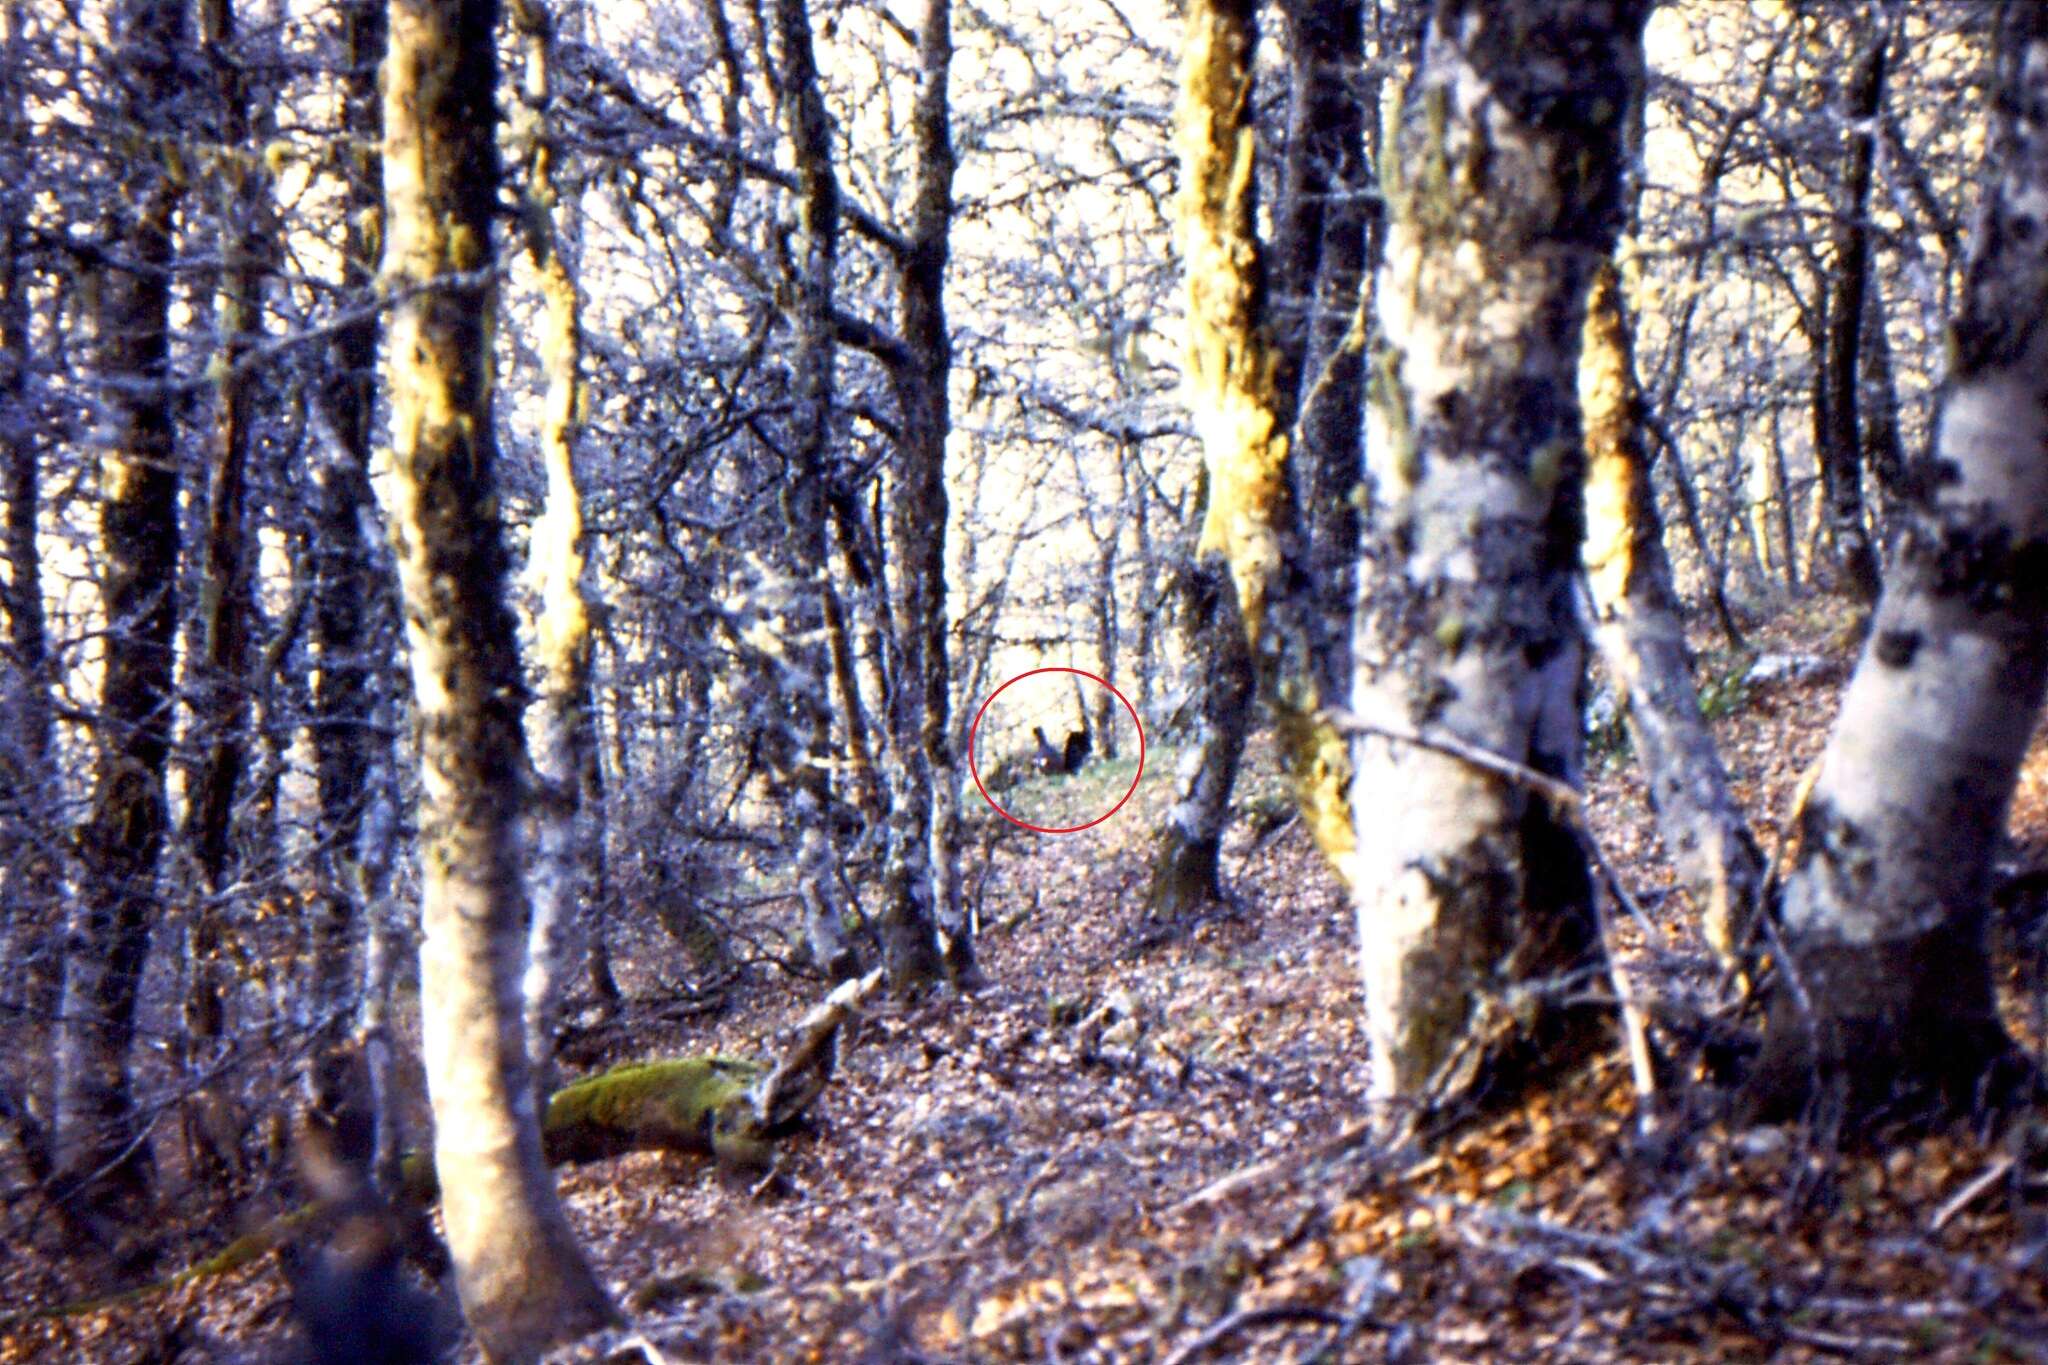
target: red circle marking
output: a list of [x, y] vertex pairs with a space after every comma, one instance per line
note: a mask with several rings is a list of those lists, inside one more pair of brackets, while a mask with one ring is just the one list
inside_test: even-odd
[[[1126, 804], [1135, 792], [1144, 771], [1146, 741], [1142, 723], [1134, 706], [1116, 687], [1097, 675], [1078, 668], [1062, 666], [1049, 666], [1028, 671], [1004, 682], [983, 703], [970, 727], [968, 746], [970, 769], [981, 795], [998, 814], [1013, 824], [1038, 834], [1061, 835], [1084, 831], [1111, 818]], [[1138, 765], [1130, 786], [1119, 800], [1105, 813], [1086, 823], [1069, 827], [1049, 827], [1032, 824], [1011, 814], [990, 795], [979, 771], [975, 742], [979, 726], [989, 707], [1007, 688], [1026, 679], [1046, 673], [1066, 673], [1089, 679], [1110, 691], [1129, 713], [1137, 732], [1139, 745]]]

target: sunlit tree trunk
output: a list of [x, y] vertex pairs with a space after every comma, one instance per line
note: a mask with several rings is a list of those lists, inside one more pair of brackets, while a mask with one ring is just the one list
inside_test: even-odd
[[447, 1237], [465, 1312], [488, 1358], [522, 1363], [615, 1319], [614, 1310], [574, 1241], [543, 1156], [521, 993], [528, 915], [516, 840], [525, 758], [521, 682], [498, 516], [490, 385], [493, 246], [491, 233], [499, 180], [495, 101], [494, 0], [392, 0], [383, 83], [384, 189], [388, 226], [383, 278], [393, 295], [387, 368], [391, 413], [390, 524], [403, 594], [419, 731], [421, 778], [419, 841], [422, 886], [421, 1039], [435, 1119], [434, 1149]]
[[1581, 778], [1584, 647], [1572, 601], [1582, 527], [1582, 435], [1576, 390], [1585, 290], [1620, 228], [1624, 118], [1641, 89], [1644, 0], [1449, 0], [1434, 11], [1384, 175], [1391, 221], [1376, 295], [1381, 329], [1368, 446], [1373, 487], [1366, 532], [1369, 591], [1361, 595], [1356, 640], [1356, 851], [1354, 886], [1365, 981], [1374, 1097], [1430, 1107], [1481, 1093], [1504, 1099], [1549, 1067], [1580, 1056], [1603, 1036], [1603, 957], [1584, 854], [1566, 820], [1529, 786], [1404, 736], [1436, 734], [1574, 786]]
[[1269, 330], [1265, 269], [1257, 236], [1252, 111], [1255, 7], [1246, 0], [1195, 0], [1186, 15], [1175, 139], [1183, 179], [1174, 211], [1187, 291], [1184, 392], [1203, 445], [1209, 483], [1198, 555], [1218, 552], [1228, 564], [1261, 698], [1271, 705], [1287, 772], [1310, 833], [1341, 876], [1348, 876], [1353, 837], [1347, 799], [1349, 758], [1344, 740], [1325, 718], [1314, 669], [1313, 603], [1302, 589], [1300, 520], [1290, 489], [1288, 418], [1294, 406], [1280, 379], [1282, 355]]
[[1669, 858], [1702, 921], [1708, 942], [1724, 962], [1732, 961], [1757, 905], [1763, 882], [1762, 856], [1731, 793], [1711, 732], [1700, 714], [1682, 608], [1672, 584], [1642, 427], [1642, 399], [1635, 371], [1633, 339], [1615, 270], [1605, 265], [1596, 276], [1588, 298], [1578, 383], [1587, 452], [1585, 565], [1594, 603], [1598, 643], [1627, 706], [1629, 730]]
[[[57, 1047], [56, 1160], [59, 1174], [88, 1185], [88, 1197], [137, 1184], [146, 1153], [135, 1127], [128, 1063], [140, 983], [158, 905], [155, 880], [166, 831], [165, 767], [171, 728], [179, 488], [168, 377], [172, 223], [179, 192], [176, 181], [155, 157], [130, 156], [122, 166], [119, 261], [105, 264], [99, 288], [99, 370], [109, 380], [100, 497], [99, 575], [106, 623], [94, 793], [90, 817], [77, 836], [84, 881], [66, 930], [64, 995]], [[130, 0], [118, 10], [109, 74], [123, 93], [120, 106], [127, 136], [147, 136], [173, 118], [182, 87], [177, 62], [186, 42], [185, 6], [178, 0]]]
[[530, 719], [534, 767], [541, 784], [535, 815], [536, 836], [530, 872], [532, 914], [524, 988], [527, 1045], [540, 1098], [554, 1089], [554, 1050], [565, 983], [580, 964], [591, 934], [602, 844], [584, 802], [596, 792], [596, 751], [590, 678], [592, 646], [577, 457], [582, 360], [581, 295], [560, 223], [571, 212], [561, 202], [550, 113], [555, 21], [541, 0], [510, 0], [512, 18], [524, 48], [525, 170], [523, 228], [545, 303], [539, 349], [545, 381], [538, 442], [546, 480], [545, 502], [531, 532], [529, 575], [540, 599], [534, 632], [541, 691]]
[[1855, 1112], [1930, 1091], [1965, 1106], [2019, 1071], [1996, 1011], [1983, 931], [1993, 855], [2048, 676], [2048, 335], [2038, 324], [2048, 308], [2042, 249], [2048, 226], [2048, 8], [2015, 4], [2004, 9], [1988, 169], [1971, 263], [1949, 339], [1950, 370], [1937, 412], [1931, 454], [1914, 469], [1884, 594], [1811, 792], [1799, 813], [1780, 908], [1787, 962], [1778, 978], [1753, 1097], [1764, 1112], [1780, 1112], [1809, 1097]]

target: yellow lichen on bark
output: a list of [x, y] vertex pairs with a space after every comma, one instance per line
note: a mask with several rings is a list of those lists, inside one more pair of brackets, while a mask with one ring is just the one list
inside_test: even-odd
[[1602, 264], [1589, 291], [1578, 382], [1586, 451], [1584, 560], [1596, 603], [1607, 604], [1624, 597], [1634, 570], [1632, 512], [1643, 471], [1635, 433], [1639, 397], [1625, 341], [1616, 274], [1611, 264]]
[[1199, 551], [1221, 551], [1230, 567], [1247, 631], [1256, 646], [1263, 624], [1266, 603], [1282, 565], [1274, 515], [1284, 493], [1288, 441], [1276, 418], [1275, 376], [1277, 356], [1258, 314], [1258, 248], [1252, 210], [1256, 139], [1247, 108], [1252, 79], [1248, 16], [1227, 1], [1197, 0], [1188, 14], [1175, 139], [1184, 178], [1175, 209], [1185, 280], [1184, 388], [1207, 461], [1211, 483]]

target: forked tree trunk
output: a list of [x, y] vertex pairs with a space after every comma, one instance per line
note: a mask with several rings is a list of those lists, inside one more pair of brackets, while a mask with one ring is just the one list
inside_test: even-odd
[[1983, 932], [1993, 853], [2048, 680], [2048, 335], [2048, 274], [2041, 255], [2048, 225], [2048, 8], [2022, 3], [2004, 8], [1988, 168], [1971, 263], [1948, 345], [1952, 364], [1935, 419], [1932, 453], [1914, 472], [1886, 587], [1814, 786], [1800, 814], [1780, 907], [1787, 962], [1779, 977], [1752, 1096], [1760, 1113], [1778, 1113], [1809, 1097], [1857, 1113], [1916, 1092], [1966, 1105], [2021, 1072], [1996, 1012]]
[[1733, 796], [1710, 731], [1700, 712], [1681, 606], [1674, 590], [1655, 501], [1631, 332], [1614, 268], [1601, 267], [1588, 298], [1578, 383], [1587, 451], [1585, 564], [1594, 604], [1598, 644], [1628, 708], [1628, 726], [1668, 855], [1701, 920], [1707, 941], [1724, 963], [1733, 963], [1758, 904], [1764, 873], [1761, 853]]
[[[158, 906], [155, 881], [166, 832], [165, 768], [171, 725], [179, 489], [168, 378], [171, 233], [179, 186], [155, 157], [131, 157], [124, 164], [120, 261], [104, 267], [97, 324], [110, 421], [101, 462], [100, 573], [106, 628], [92, 813], [76, 840], [85, 880], [66, 932], [64, 991], [56, 1061], [55, 1159], [59, 1175], [85, 1184], [88, 1200], [137, 1184], [147, 1155], [136, 1130], [128, 1069], [140, 982]], [[177, 61], [186, 41], [185, 6], [177, 0], [131, 0], [118, 10], [111, 83], [124, 90], [121, 132], [109, 134], [110, 145], [161, 130], [181, 90]]]
[[505, 588], [506, 556], [497, 519], [490, 375], [493, 248], [491, 238], [499, 175], [495, 107], [494, 0], [392, 0], [384, 85], [384, 183], [388, 225], [384, 272], [394, 294], [387, 371], [392, 418], [391, 532], [403, 591], [420, 739], [421, 1019], [446, 1231], [463, 1308], [489, 1359], [521, 1363], [615, 1320], [615, 1311], [574, 1241], [545, 1161], [523, 1024], [521, 991], [528, 914], [515, 837], [525, 759], [519, 663]]
[[[1374, 488], [1365, 536], [1371, 585], [1357, 619], [1355, 708], [1361, 726], [1398, 735], [1433, 732], [1575, 786], [1581, 775], [1584, 647], [1572, 602], [1581, 528], [1582, 436], [1576, 389], [1585, 290], [1620, 228], [1624, 121], [1641, 88], [1646, 0], [1448, 0], [1434, 11], [1384, 176], [1391, 219], [1377, 292], [1381, 333], [1368, 446]], [[1585, 859], [1573, 830], [1532, 790], [1432, 747], [1369, 732], [1355, 744], [1356, 904], [1364, 970], [1374, 1098], [1433, 1107], [1479, 1094], [1505, 1100], [1546, 1069], [1581, 1055], [1602, 1037], [1604, 964]]]
[[1288, 424], [1294, 403], [1282, 384], [1283, 353], [1271, 334], [1264, 263], [1256, 231], [1255, 134], [1251, 120], [1257, 7], [1246, 0], [1194, 0], [1185, 23], [1174, 136], [1183, 179], [1175, 207], [1176, 233], [1183, 253], [1187, 316], [1183, 370], [1186, 398], [1204, 449], [1209, 484], [1198, 555], [1218, 553], [1229, 567], [1260, 696], [1272, 709], [1287, 774], [1309, 831], [1340, 876], [1348, 878], [1353, 837], [1347, 794], [1350, 761], [1344, 740], [1324, 716], [1314, 668], [1314, 603], [1302, 589], [1303, 542], [1290, 485]]

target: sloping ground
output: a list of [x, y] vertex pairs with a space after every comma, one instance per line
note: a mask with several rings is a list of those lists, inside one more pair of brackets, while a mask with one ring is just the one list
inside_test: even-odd
[[[1358, 1138], [1364, 1064], [1349, 912], [1297, 826], [1274, 827], [1273, 778], [1255, 775], [1228, 865], [1236, 904], [1183, 938], [1131, 953], [1151, 829], [1171, 784], [1156, 752], [1132, 806], [1102, 827], [1067, 838], [999, 837], [984, 889], [986, 991], [868, 1014], [810, 1132], [786, 1144], [779, 1179], [755, 1188], [691, 1158], [639, 1155], [567, 1173], [563, 1188], [586, 1244], [650, 1341], [675, 1361], [1491, 1361], [2036, 1360], [2048, 1358], [2048, 1239], [2031, 1150], [1996, 1149], [1955, 1133], [1876, 1155], [1828, 1156], [1790, 1129], [1741, 1132], [1682, 1118], [1640, 1137], [1619, 1057], [1436, 1152], [1383, 1152]], [[161, 1349], [167, 1327], [212, 1344], [274, 1336], [278, 1276], [268, 1260], [210, 1286], [14, 1338], [0, 1359], [194, 1359]], [[1764, 837], [1830, 722], [1846, 656], [1815, 678], [1751, 688], [1730, 685], [1740, 661], [1708, 659], [1702, 669], [1725, 753]], [[1595, 772], [1599, 837], [1651, 913], [1654, 943], [1627, 927], [1625, 958], [1645, 987], [1675, 990], [1704, 980], [1704, 956], [1680, 902], [1658, 896], [1666, 877], [1625, 755]], [[621, 1055], [766, 1050], [809, 997], [778, 986], [709, 1028], [652, 1025]], [[1080, 810], [1129, 783], [1130, 766], [1106, 765], [1028, 797]], [[2021, 845], [2048, 845], [2048, 759], [2036, 752], [2016, 812]], [[1787, 650], [1818, 635], [1812, 622], [1782, 622], [1761, 644]]]

